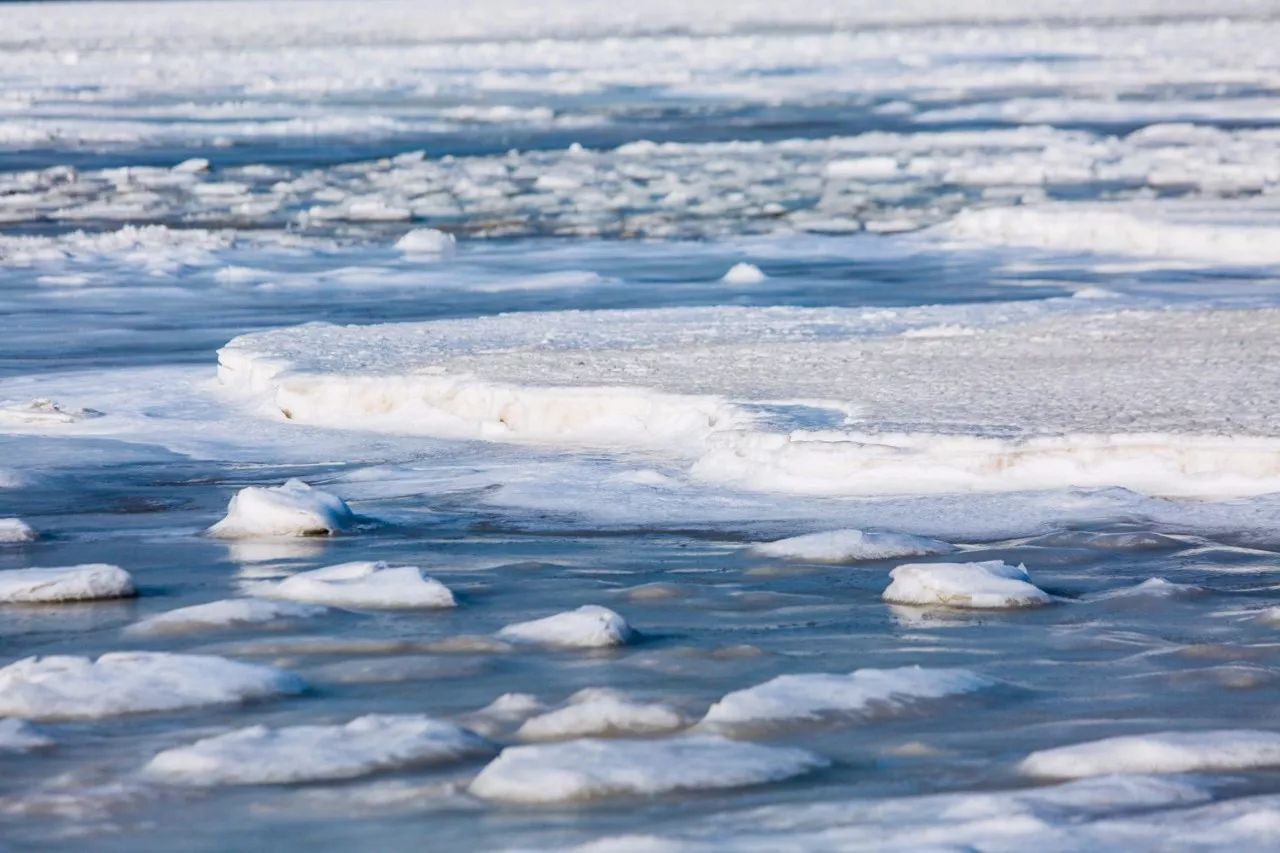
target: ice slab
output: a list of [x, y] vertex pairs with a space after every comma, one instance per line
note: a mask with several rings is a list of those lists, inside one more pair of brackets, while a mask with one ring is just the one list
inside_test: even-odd
[[145, 635], [163, 635], [229, 629], [252, 625], [261, 625], [315, 616], [326, 612], [324, 607], [285, 601], [270, 601], [250, 598], [222, 600], [176, 609], [145, 618], [127, 628], [127, 633]]
[[405, 254], [415, 256], [437, 256], [451, 253], [456, 245], [456, 238], [452, 235], [436, 229], [425, 228], [411, 230], [398, 239], [395, 244], [395, 248]]
[[[20, 518], [0, 518], [0, 544], [15, 543], [34, 541], [38, 536], [35, 530]], [[1, 477], [4, 472], [0, 472]]]
[[894, 604], [982, 609], [1003, 609], [1033, 607], [1048, 604], [1051, 600], [1049, 595], [1032, 584], [1024, 567], [1007, 565], [999, 560], [970, 563], [905, 564], [894, 569], [890, 574], [892, 581], [883, 594], [884, 601]]
[[37, 749], [46, 748], [53, 745], [55, 741], [25, 720], [14, 718], [0, 719], [0, 753], [7, 752], [25, 752]]
[[390, 769], [420, 765], [441, 764], [492, 752], [489, 742], [464, 727], [423, 716], [370, 714], [341, 725], [303, 725], [274, 728], [257, 725], [160, 752], [142, 769], [145, 777], [169, 783], [195, 786], [281, 784], [346, 779]]
[[468, 790], [480, 798], [527, 804], [548, 804], [626, 795], [643, 796], [672, 792], [733, 788], [783, 780], [823, 767], [828, 761], [804, 750], [744, 743], [713, 736], [684, 736], [661, 740], [610, 740], [582, 739], [553, 744], [508, 747], [476, 777]]
[[69, 656], [29, 657], [0, 669], [0, 714], [40, 720], [69, 719], [92, 719], [132, 713], [168, 711], [205, 705], [233, 703], [299, 692], [306, 686], [296, 675], [270, 667], [240, 663], [214, 656], [137, 652], [114, 652], [96, 658]]
[[723, 275], [722, 280], [730, 284], [755, 284], [765, 281], [767, 277], [759, 267], [751, 263], [739, 262], [733, 266]]
[[19, 569], [0, 571], [0, 603], [50, 603], [113, 599], [134, 596], [136, 592], [132, 576], [122, 568], [107, 564], [84, 564], [64, 567]]
[[688, 722], [679, 711], [663, 703], [637, 702], [615, 691], [606, 689], [585, 689], [572, 695], [564, 707], [527, 719], [516, 732], [517, 737], [528, 741], [557, 740], [579, 737], [641, 735], [668, 732], [684, 727]]
[[635, 632], [621, 615], [605, 607], [594, 605], [584, 605], [577, 609], [534, 620], [516, 623], [504, 627], [497, 633], [500, 639], [516, 642], [564, 648], [604, 648], [624, 645], [632, 640]]
[[753, 552], [766, 556], [810, 562], [840, 563], [948, 553], [956, 550], [953, 545], [939, 540], [899, 533], [844, 529], [807, 534], [764, 543], [756, 543], [750, 548]]
[[1280, 766], [1280, 733], [1241, 729], [1171, 732], [1115, 737], [1035, 752], [1019, 763], [1021, 773], [1038, 777], [1068, 779], [1126, 773], [1161, 773], [1224, 772]]
[[222, 538], [246, 538], [268, 536], [334, 535], [355, 525], [355, 516], [341, 498], [313, 487], [295, 478], [277, 487], [248, 487], [239, 491], [230, 501], [226, 517], [210, 528], [210, 534]]
[[424, 574], [419, 567], [366, 561], [359, 561], [336, 565], [297, 574], [277, 583], [267, 582], [252, 584], [252, 590], [256, 595], [321, 605], [359, 609], [416, 609], [447, 608], [457, 606], [453, 594], [444, 584]]
[[729, 693], [709, 708], [701, 725], [719, 729], [816, 721], [833, 717], [879, 714], [906, 707], [921, 700], [935, 699], [978, 691], [995, 685], [994, 680], [965, 669], [941, 669], [912, 666], [892, 669], [860, 669], [848, 674], [810, 674], [783, 675], [753, 687]]

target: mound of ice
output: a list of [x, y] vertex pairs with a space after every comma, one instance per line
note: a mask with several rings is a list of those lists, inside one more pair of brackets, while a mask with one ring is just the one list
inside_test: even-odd
[[739, 262], [732, 266], [722, 277], [722, 281], [732, 284], [756, 284], [765, 281], [767, 277], [763, 271], [756, 265], [744, 262]]
[[802, 535], [764, 543], [757, 543], [752, 546], [753, 551], [765, 556], [813, 562], [836, 563], [949, 553], [955, 550], [953, 545], [939, 540], [899, 533], [844, 529]]
[[573, 610], [560, 613], [544, 618], [508, 625], [498, 632], [499, 638], [511, 641], [567, 648], [598, 648], [624, 645], [632, 639], [634, 631], [622, 616], [607, 608], [595, 605], [585, 605]]
[[1010, 566], [998, 560], [972, 563], [903, 564], [889, 573], [892, 580], [882, 595], [886, 602], [897, 604], [983, 609], [997, 609], [1041, 606], [1050, 602], [1049, 595], [1032, 584], [1024, 566]]
[[412, 230], [403, 235], [395, 244], [395, 248], [407, 255], [443, 255], [451, 253], [456, 245], [456, 238], [451, 234], [435, 229], [423, 228]]
[[19, 518], [0, 518], [0, 543], [16, 543], [34, 541], [37, 537], [36, 531]]
[[687, 721], [677, 710], [660, 703], [642, 703], [631, 701], [614, 691], [606, 689], [584, 689], [570, 697], [565, 707], [526, 720], [516, 733], [517, 737], [527, 740], [554, 740], [590, 736], [608, 736], [650, 734], [672, 731], [684, 727]]
[[0, 669], [0, 715], [45, 719], [91, 719], [131, 713], [167, 711], [203, 705], [233, 703], [302, 691], [306, 686], [297, 676], [271, 667], [241, 663], [214, 656], [135, 652], [117, 652], [102, 655], [95, 661], [85, 657], [69, 656], [29, 657]]
[[807, 751], [737, 742], [714, 736], [683, 736], [666, 740], [642, 741], [583, 739], [554, 744], [508, 747], [471, 782], [470, 792], [480, 798], [522, 803], [553, 803], [622, 795], [652, 795], [675, 791], [723, 789], [779, 781], [825, 766], [829, 762]]
[[54, 740], [37, 729], [24, 720], [13, 718], [0, 719], [0, 752], [23, 752], [48, 747], [54, 745]]
[[449, 608], [457, 605], [452, 593], [443, 583], [423, 574], [419, 567], [406, 565], [398, 566], [382, 562], [359, 561], [336, 565], [297, 574], [277, 583], [254, 584], [254, 592], [262, 596], [337, 607], [383, 609]]
[[1213, 730], [1196, 732], [1168, 732], [1108, 738], [1074, 745], [1034, 752], [1019, 764], [1021, 773], [1035, 777], [1069, 779], [1116, 774], [1157, 773], [1216, 772], [1280, 766], [1280, 733], [1254, 730]]
[[324, 607], [287, 601], [270, 601], [250, 598], [221, 600], [172, 610], [146, 618], [128, 627], [127, 633], [148, 635], [173, 634], [235, 628], [248, 625], [258, 625], [293, 619], [312, 617], [325, 612]]
[[846, 675], [830, 674], [808, 674], [784, 675], [750, 688], [729, 693], [709, 708], [703, 720], [704, 725], [720, 728], [757, 724], [811, 721], [835, 715], [858, 715], [901, 708], [917, 701], [973, 692], [993, 686], [993, 680], [965, 669], [935, 669], [912, 666], [892, 669], [860, 669]]
[[143, 769], [144, 775], [167, 783], [203, 786], [246, 784], [277, 784], [353, 778], [378, 771], [414, 765], [439, 764], [493, 751], [488, 741], [466, 728], [418, 715], [387, 715], [370, 714], [341, 725], [299, 725], [274, 729], [259, 725], [245, 728], [159, 753]]
[[279, 487], [248, 487], [239, 491], [230, 501], [226, 517], [209, 529], [210, 534], [221, 538], [245, 538], [259, 536], [286, 536], [331, 535], [351, 527], [355, 522], [355, 516], [345, 502], [336, 496], [312, 487], [298, 479], [291, 479]]
[[134, 596], [136, 592], [131, 575], [117, 566], [106, 564], [85, 564], [73, 566], [50, 568], [36, 568], [0, 571], [0, 603], [48, 603], [111, 599]]
[[1151, 598], [1155, 599], [1191, 595], [1204, 592], [1204, 588], [1196, 585], [1172, 582], [1160, 577], [1151, 577], [1133, 586], [1106, 591], [1090, 597], [1094, 600], [1115, 600]]

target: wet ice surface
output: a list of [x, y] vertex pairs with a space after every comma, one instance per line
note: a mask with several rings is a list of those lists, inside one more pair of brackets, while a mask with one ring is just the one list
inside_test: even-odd
[[17, 6], [7, 11], [0, 83], [0, 575], [27, 603], [0, 603], [0, 836], [7, 845], [131, 850], [241, 847], [717, 849], [844, 848], [1125, 849], [1275, 845], [1280, 828], [1272, 719], [1280, 688], [1276, 286], [1280, 282], [1276, 8], [1266, 3], [848, 5], [650, 3], [620, 19], [573, 2], [542, 10], [490, 0], [434, 15], [324, 3], [259, 6], [249, 32], [237, 5]]

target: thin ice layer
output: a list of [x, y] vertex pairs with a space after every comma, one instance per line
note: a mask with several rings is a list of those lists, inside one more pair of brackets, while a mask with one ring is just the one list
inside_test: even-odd
[[844, 529], [807, 534], [753, 545], [752, 551], [765, 556], [814, 562], [837, 563], [948, 553], [955, 550], [954, 545], [934, 539], [899, 533]]
[[585, 605], [578, 608], [538, 619], [507, 625], [498, 632], [498, 638], [515, 642], [566, 648], [604, 648], [624, 645], [632, 640], [635, 632], [621, 615], [605, 607], [594, 605]]
[[1116, 737], [1034, 752], [1020, 763], [1019, 768], [1023, 774], [1039, 777], [1068, 779], [1124, 773], [1160, 773], [1221, 772], [1264, 768], [1280, 766], [1280, 733], [1241, 729], [1205, 731], [1169, 732]]
[[383, 562], [356, 561], [299, 573], [277, 583], [267, 582], [253, 585], [254, 592], [262, 596], [328, 606], [379, 609], [416, 609], [447, 608], [457, 606], [453, 594], [444, 584], [426, 575], [416, 566], [394, 565]]
[[382, 770], [425, 764], [442, 764], [492, 751], [487, 740], [463, 727], [422, 716], [370, 714], [341, 725], [304, 725], [273, 728], [257, 725], [158, 753], [142, 770], [145, 776], [166, 783], [199, 786], [251, 784], [280, 784], [353, 778]]
[[53, 603], [112, 599], [135, 596], [136, 592], [132, 576], [120, 567], [108, 564], [84, 564], [64, 567], [19, 569], [0, 571], [0, 603]]
[[298, 479], [291, 479], [277, 487], [248, 487], [239, 491], [229, 502], [226, 517], [209, 529], [210, 534], [222, 538], [247, 538], [265, 536], [331, 535], [354, 526], [355, 516], [341, 498], [311, 486]]
[[127, 631], [132, 634], [155, 635], [175, 634], [236, 628], [253, 625], [261, 625], [316, 616], [326, 612], [324, 607], [286, 601], [269, 601], [251, 598], [222, 600], [175, 609], [148, 617], [128, 627]]
[[1023, 566], [1012, 566], [997, 560], [971, 563], [904, 564], [890, 572], [891, 582], [882, 595], [885, 601], [894, 604], [982, 609], [1008, 609], [1041, 606], [1051, 602], [1050, 596], [1030, 582], [1028, 574]]
[[783, 780], [827, 765], [826, 760], [804, 750], [738, 742], [714, 736], [684, 736], [661, 740], [575, 740], [554, 744], [508, 747], [476, 777], [468, 790], [480, 798], [527, 804], [548, 804], [626, 795], [641, 796], [672, 792], [733, 788]]
[[305, 686], [296, 675], [267, 666], [240, 663], [215, 656], [141, 652], [114, 652], [95, 659], [69, 656], [28, 657], [0, 669], [0, 715], [24, 717], [37, 720], [90, 719], [133, 713], [167, 711], [212, 704], [226, 704], [301, 692]]
[[995, 681], [966, 669], [941, 669], [912, 666], [892, 669], [860, 669], [848, 674], [807, 674], [783, 675], [747, 689], [731, 692], [710, 707], [703, 720], [703, 725], [718, 728], [813, 721], [833, 716], [892, 712], [922, 700], [935, 699], [977, 691], [992, 686]]

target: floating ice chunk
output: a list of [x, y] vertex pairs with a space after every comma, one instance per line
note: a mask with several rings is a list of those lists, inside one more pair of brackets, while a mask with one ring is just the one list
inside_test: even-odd
[[336, 496], [312, 487], [298, 479], [291, 479], [279, 487], [248, 487], [239, 491], [230, 501], [226, 517], [210, 528], [210, 534], [221, 538], [241, 538], [280, 535], [331, 535], [351, 527], [355, 522], [355, 516], [345, 502]]
[[0, 571], [0, 603], [52, 603], [122, 598], [133, 596], [136, 592], [132, 578], [128, 572], [116, 566], [107, 564], [84, 564], [74, 566], [50, 568], [35, 568]]
[[499, 638], [515, 642], [528, 643], [568, 648], [593, 648], [619, 646], [628, 643], [635, 633], [623, 617], [610, 609], [595, 605], [586, 605], [573, 610], [560, 613], [544, 618], [508, 625], [498, 632]]
[[1116, 774], [1210, 772], [1228, 771], [1280, 766], [1280, 733], [1245, 729], [1228, 729], [1193, 732], [1169, 732], [1116, 737], [1034, 752], [1022, 761], [1019, 768], [1022, 773], [1035, 777], [1069, 779]]
[[238, 730], [159, 753], [142, 770], [147, 777], [175, 784], [203, 786], [247, 784], [276, 784], [352, 778], [387, 769], [426, 764], [440, 764], [494, 751], [487, 740], [460, 726], [418, 715], [368, 715], [357, 718], [344, 725], [299, 725], [273, 729], [259, 725]]
[[965, 669], [941, 669], [913, 666], [891, 669], [860, 669], [848, 674], [801, 674], [780, 676], [756, 686], [727, 694], [707, 711], [702, 724], [718, 728], [785, 722], [813, 721], [834, 715], [859, 715], [904, 707], [917, 700], [934, 699], [977, 691], [995, 685], [994, 680]]
[[573, 694], [565, 707], [528, 719], [517, 731], [517, 736], [526, 740], [553, 740], [589, 736], [605, 736], [651, 734], [671, 731], [684, 727], [688, 722], [677, 710], [661, 703], [642, 703], [631, 701], [611, 690], [587, 689]]
[[722, 281], [732, 284], [756, 284], [765, 281], [767, 277], [758, 266], [744, 262], [739, 262], [731, 267], [723, 276]]
[[894, 569], [890, 574], [892, 581], [883, 594], [883, 599], [889, 603], [927, 606], [934, 605], [963, 608], [996, 609], [1040, 606], [1050, 602], [1049, 595], [1032, 584], [1024, 566], [1011, 566], [998, 561], [971, 563], [905, 564]]
[[91, 719], [131, 713], [166, 711], [211, 704], [225, 704], [303, 691], [305, 684], [293, 674], [270, 667], [240, 663], [214, 656], [137, 652], [119, 652], [104, 654], [96, 660], [74, 656], [27, 657], [0, 669], [0, 715], [28, 717], [34, 719]]
[[34, 541], [37, 537], [36, 531], [23, 521], [16, 518], [0, 518], [0, 543], [14, 543]]
[[523, 803], [553, 803], [622, 795], [652, 795], [675, 791], [722, 789], [780, 781], [827, 765], [827, 760], [803, 750], [738, 742], [714, 736], [687, 736], [655, 741], [638, 741], [585, 739], [553, 744], [508, 747], [475, 778], [469, 791], [480, 798]]
[[209, 161], [204, 158], [189, 158], [172, 167], [171, 171], [180, 174], [192, 174], [209, 171], [210, 166]]
[[877, 180], [895, 177], [899, 172], [897, 159], [887, 156], [873, 156], [850, 159], [834, 160], [825, 165], [824, 174], [829, 178], [834, 178], [854, 180]]
[[535, 696], [525, 693], [505, 693], [483, 708], [465, 715], [461, 719], [466, 726], [486, 736], [492, 737], [501, 730], [521, 724], [525, 720], [546, 710], [546, 705]]
[[325, 612], [324, 607], [287, 601], [270, 601], [246, 598], [242, 599], [229, 599], [175, 609], [146, 618], [128, 627], [127, 632], [133, 634], [173, 634], [233, 628], [315, 616]]
[[24, 720], [13, 718], [0, 719], [0, 753], [7, 752], [22, 752], [49, 747], [54, 744], [54, 740]]
[[836, 563], [949, 553], [956, 549], [951, 544], [938, 540], [901, 533], [866, 531], [854, 529], [843, 529], [809, 534], [753, 545], [752, 550], [761, 555], [814, 562]]
[[102, 412], [86, 408], [68, 408], [50, 399], [36, 399], [24, 404], [10, 403], [0, 406], [0, 423], [33, 424], [67, 424], [102, 416]]
[[1092, 597], [1092, 600], [1106, 600], [1148, 598], [1167, 598], [1186, 595], [1191, 595], [1204, 592], [1204, 588], [1195, 585], [1175, 583], [1159, 577], [1151, 577], [1133, 586], [1103, 592]]
[[422, 573], [419, 567], [406, 565], [398, 566], [382, 562], [359, 561], [331, 566], [294, 575], [280, 582], [255, 585], [254, 592], [263, 596], [338, 607], [385, 609], [454, 608], [456, 602], [450, 590], [442, 583]]
[[456, 238], [451, 234], [436, 229], [426, 228], [412, 230], [403, 235], [395, 244], [395, 248], [407, 255], [445, 255], [451, 253], [456, 245]]

